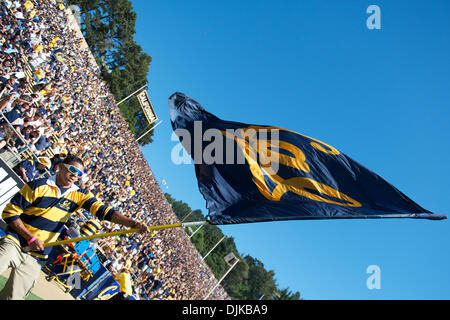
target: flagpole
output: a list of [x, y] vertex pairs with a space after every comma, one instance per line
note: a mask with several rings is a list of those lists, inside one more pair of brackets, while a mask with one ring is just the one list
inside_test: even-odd
[[[97, 234], [89, 236], [73, 238], [54, 242], [46, 243], [43, 246], [44, 248], [62, 245], [70, 243], [74, 243], [86, 240], [90, 240], [121, 235], [134, 233], [138, 233], [139, 229], [129, 229], [106, 233]], [[181, 227], [187, 227], [191, 226], [204, 225], [210, 223], [207, 221], [199, 221], [197, 222], [191, 222], [174, 224], [155, 226], [151, 226], [147, 227], [148, 231], [157, 230], [167, 229]], [[24, 247], [22, 251], [26, 252], [30, 251], [30, 247]]]

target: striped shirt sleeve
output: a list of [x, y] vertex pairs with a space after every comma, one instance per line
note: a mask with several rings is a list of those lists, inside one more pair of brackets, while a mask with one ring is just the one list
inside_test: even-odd
[[8, 224], [20, 218], [20, 216], [34, 201], [35, 196], [34, 192], [28, 184], [25, 184], [19, 192], [15, 194], [8, 204], [5, 207], [2, 214], [2, 219]]
[[81, 207], [100, 220], [102, 220], [111, 221], [111, 220], [114, 210], [113, 208], [107, 206], [99, 200], [95, 198], [95, 196], [90, 192], [88, 192], [85, 198]]

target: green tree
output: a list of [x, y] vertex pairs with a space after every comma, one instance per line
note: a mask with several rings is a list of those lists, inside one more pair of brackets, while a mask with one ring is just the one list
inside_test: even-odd
[[268, 297], [272, 297], [275, 292], [277, 292], [276, 284], [274, 278], [275, 273], [272, 270], [268, 271], [264, 268], [264, 264], [257, 259], [247, 255], [245, 259], [249, 266], [249, 270], [247, 284], [248, 284], [247, 289], [246, 295], [249, 300], [258, 300], [261, 295]]
[[[243, 300], [257, 300], [263, 295], [263, 299], [294, 300], [300, 299], [300, 292], [293, 293], [287, 288], [281, 290], [277, 288], [274, 271], [266, 269], [261, 261], [249, 255], [240, 254], [237, 248], [233, 237], [225, 237], [210, 254], [206, 257], [205, 262], [211, 269], [218, 280], [232, 267], [225, 262], [224, 257], [232, 252], [239, 261], [223, 280], [222, 285], [232, 299]], [[220, 228], [214, 225], [205, 225], [196, 233], [191, 238], [192, 242], [203, 257], [225, 236]], [[167, 193], [165, 195], [173, 210], [180, 221], [186, 217], [186, 221], [198, 221], [205, 220], [201, 210], [192, 210], [188, 204], [182, 201], [178, 201], [171, 195]]]
[[275, 292], [274, 299], [275, 300], [301, 300], [300, 293], [298, 292], [293, 293], [293, 292], [289, 290], [289, 286], [288, 288], [283, 289], [276, 293]]

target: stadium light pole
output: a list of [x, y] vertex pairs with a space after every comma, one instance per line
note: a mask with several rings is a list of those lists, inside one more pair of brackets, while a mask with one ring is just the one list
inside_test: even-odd
[[193, 212], [193, 210], [191, 210], [190, 213], [189, 213], [183, 218], [181, 222], [184, 222], [188, 216], [189, 217]]
[[230, 268], [223, 276], [218, 282], [205, 297], [203, 300], [206, 300], [217, 287], [231, 271], [237, 264], [240, 260], [238, 259], [236, 259], [236, 261]]
[[160, 124], [164, 121], [162, 120], [159, 122], [145, 133], [139, 137], [136, 141], [137, 142], [142, 138], [145, 136]]
[[201, 226], [192, 233], [189, 237], [189, 239], [195, 235], [203, 226], [202, 224]]
[[223, 239], [225, 239], [226, 236], [223, 236], [210, 251], [203, 257], [202, 256], [202, 260], [205, 260], [208, 255], [220, 244], [221, 241], [222, 243]]
[[147, 82], [145, 85], [134, 92], [125, 98], [121, 100], [121, 101], [116, 104], [117, 106], [124, 102], [137, 93], [143, 89], [147, 87]]

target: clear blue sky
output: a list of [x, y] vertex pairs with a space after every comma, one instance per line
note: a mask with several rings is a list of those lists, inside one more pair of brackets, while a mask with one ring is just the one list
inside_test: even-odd
[[[328, 143], [380, 175], [425, 208], [436, 213], [449, 214], [450, 174], [450, 132], [448, 123], [450, 118], [450, 26], [448, 1], [318, 1], [314, 0], [276, 1], [160, 1], [132, 0], [134, 9], [138, 14], [136, 40], [153, 59], [149, 75], [149, 94], [156, 112], [163, 123], [155, 130], [154, 143], [142, 149], [158, 181], [165, 179], [169, 188], [162, 190], [206, 213], [205, 203], [197, 187], [193, 164], [177, 166], [171, 162], [171, 151], [177, 142], [173, 142], [167, 102], [170, 95], [177, 91], [187, 94], [202, 104], [206, 109], [224, 120], [278, 126], [299, 132]], [[292, 221], [220, 226], [225, 234], [234, 237], [239, 251], [260, 259], [267, 269], [274, 270], [280, 287], [300, 292], [305, 299], [449, 299], [450, 273], [450, 237], [448, 220], [438, 221], [404, 219], [385, 220], [315, 221]], [[366, 26], [367, 6], [377, 4], [381, 10], [381, 30], [369, 30]], [[371, 264], [381, 267], [381, 290], [370, 290], [366, 287], [367, 269]]]

